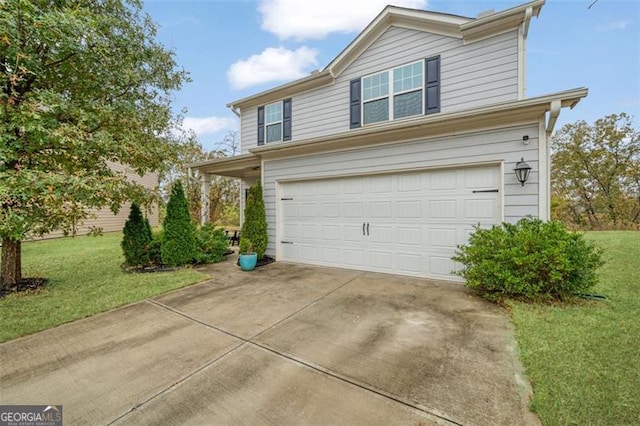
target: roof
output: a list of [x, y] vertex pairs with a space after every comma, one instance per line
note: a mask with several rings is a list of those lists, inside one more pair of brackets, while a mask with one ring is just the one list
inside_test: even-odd
[[469, 18], [456, 15], [392, 6], [386, 6], [378, 16], [334, 59], [321, 71], [263, 92], [229, 103], [226, 107], [243, 109], [265, 104], [316, 88], [330, 84], [389, 28], [395, 26], [444, 35], [460, 39], [465, 43], [471, 43], [517, 28], [520, 24], [525, 23], [524, 34], [526, 35], [529, 19], [533, 16], [538, 16], [546, 0], [535, 0], [500, 12], [476, 18]]
[[[262, 159], [269, 159], [308, 155], [316, 153], [359, 148], [370, 146], [451, 135], [466, 132], [524, 124], [537, 123], [541, 116], [556, 106], [573, 108], [581, 99], [587, 96], [588, 92], [587, 88], [578, 88], [561, 92], [530, 98], [453, 112], [419, 116], [412, 118], [381, 123], [326, 136], [306, 139], [299, 141], [265, 145], [250, 149], [249, 153], [236, 157], [218, 159], [189, 166], [204, 172], [236, 177], [249, 176], [244, 174], [251, 170], [257, 175]], [[547, 125], [547, 129], [556, 122], [551, 116]]]

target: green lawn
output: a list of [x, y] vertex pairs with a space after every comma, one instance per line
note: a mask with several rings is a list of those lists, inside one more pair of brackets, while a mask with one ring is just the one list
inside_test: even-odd
[[51, 279], [45, 288], [34, 293], [12, 294], [0, 300], [0, 342], [35, 332], [153, 296], [203, 280], [208, 276], [190, 268], [172, 272], [135, 274], [122, 272], [120, 265], [124, 261], [119, 244], [122, 237], [121, 233], [113, 233], [98, 237], [78, 237], [23, 243], [23, 277], [46, 277]]
[[600, 271], [600, 284], [592, 291], [608, 296], [607, 302], [591, 302], [570, 306], [543, 306], [512, 303], [512, 318], [516, 328], [516, 336], [520, 346], [521, 356], [533, 385], [534, 395], [531, 408], [538, 413], [544, 425], [640, 425], [640, 232], [613, 232], [587, 232], [587, 237], [605, 249], [606, 264]]

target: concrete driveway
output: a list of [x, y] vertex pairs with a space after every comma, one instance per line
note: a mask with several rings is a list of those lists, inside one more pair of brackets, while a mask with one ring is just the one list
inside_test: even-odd
[[0, 345], [0, 404], [63, 404], [64, 424], [251, 424], [388, 424], [411, 425], [452, 424], [477, 425], [538, 424], [537, 418], [527, 410], [528, 386], [523, 378], [506, 312], [473, 296], [460, 285], [355, 271], [276, 263], [245, 274], [240, 271], [229, 261], [209, 267], [210, 281]]

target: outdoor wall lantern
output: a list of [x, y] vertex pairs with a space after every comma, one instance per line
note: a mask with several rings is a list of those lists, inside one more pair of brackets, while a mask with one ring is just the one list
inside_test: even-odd
[[519, 181], [523, 187], [528, 179], [532, 167], [525, 162], [523, 156], [520, 161], [516, 163], [514, 170], [516, 176], [518, 181]]

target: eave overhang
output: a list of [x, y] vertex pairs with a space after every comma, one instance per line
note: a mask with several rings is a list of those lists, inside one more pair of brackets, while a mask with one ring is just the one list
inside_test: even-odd
[[581, 99], [587, 96], [588, 91], [585, 87], [548, 95], [472, 109], [434, 115], [420, 116], [415, 118], [372, 125], [324, 137], [315, 138], [294, 142], [288, 142], [257, 147], [248, 151], [261, 159], [271, 159], [310, 155], [319, 153], [353, 149], [369, 146], [467, 133], [473, 131], [532, 123], [537, 123], [546, 112], [551, 110], [552, 103], [559, 103], [563, 107], [573, 108]]
[[204, 162], [190, 164], [188, 167], [204, 174], [212, 174], [222, 176], [237, 178], [243, 178], [260, 176], [260, 170], [261, 162], [260, 158], [252, 154], [237, 155], [239, 156], [220, 158]]
[[527, 10], [530, 10], [531, 16], [538, 17], [545, 0], [535, 0], [525, 4], [480, 18], [463, 24], [460, 27], [463, 38], [465, 44], [470, 43], [487, 38], [491, 36], [515, 29], [522, 23], [527, 21]]

